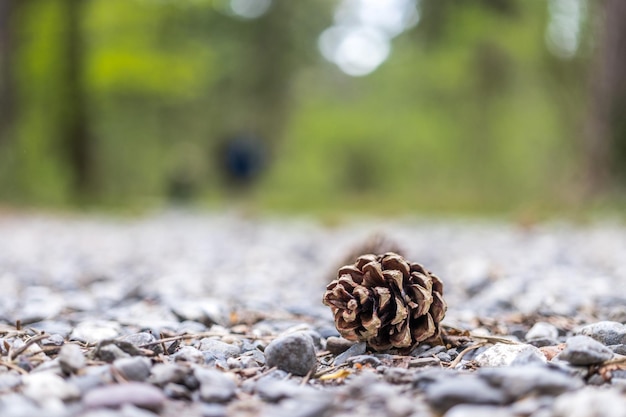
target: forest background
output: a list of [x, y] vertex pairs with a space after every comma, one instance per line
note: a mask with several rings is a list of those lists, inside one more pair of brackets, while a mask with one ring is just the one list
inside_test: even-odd
[[603, 207], [624, 208], [626, 169], [626, 3], [621, 0], [473, 0], [315, 0], [0, 0], [0, 205], [10, 207], [85, 208], [152, 208], [175, 203], [206, 207], [241, 204], [254, 209], [299, 212], [345, 211], [382, 214], [503, 212], [520, 214]]

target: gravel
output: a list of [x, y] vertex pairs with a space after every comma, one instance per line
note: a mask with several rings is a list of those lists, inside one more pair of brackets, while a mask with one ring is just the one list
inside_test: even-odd
[[[617, 291], [626, 279], [626, 226], [607, 221], [582, 226], [563, 223], [545, 223], [523, 228], [512, 224], [471, 220], [402, 219], [387, 221], [363, 219], [331, 227], [304, 220], [255, 219], [229, 215], [170, 212], [137, 219], [2, 214], [0, 222], [0, 416], [50, 415], [55, 417], [244, 416], [294, 416], [311, 417], [388, 415], [393, 417], [430, 416], [521, 416], [544, 417], [601, 415], [626, 417], [626, 296]], [[420, 262], [443, 279], [448, 312], [443, 324], [446, 345], [419, 345], [410, 352], [374, 352], [364, 344], [339, 338], [329, 309], [320, 303], [324, 288], [345, 254], [377, 230], [398, 243], [408, 259]]]

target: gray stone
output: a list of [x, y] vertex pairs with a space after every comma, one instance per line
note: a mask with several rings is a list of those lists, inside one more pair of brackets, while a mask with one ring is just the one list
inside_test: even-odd
[[222, 372], [216, 370], [197, 367], [194, 370], [194, 374], [200, 385], [200, 398], [204, 401], [210, 403], [223, 403], [228, 401], [234, 397], [236, 392], [236, 385], [234, 381]]
[[529, 395], [538, 395], [557, 396], [565, 392], [575, 390], [584, 386], [583, 380], [571, 376], [564, 372], [544, 366], [513, 366], [511, 367], [489, 368], [482, 368], [477, 371], [477, 375], [484, 380], [491, 386], [499, 388], [506, 394], [508, 402], [512, 402]]
[[196, 321], [208, 326], [215, 324], [226, 325], [229, 319], [229, 311], [227, 305], [221, 300], [210, 298], [193, 300], [172, 300], [171, 305], [171, 311], [182, 321]]
[[23, 390], [24, 395], [41, 404], [49, 400], [57, 400], [64, 401], [78, 398], [80, 394], [79, 388], [67, 382], [59, 376], [48, 372], [25, 374], [22, 380], [24, 385]]
[[545, 322], [536, 322], [528, 331], [525, 336], [526, 341], [531, 341], [541, 339], [547, 339], [556, 340], [558, 337], [558, 329], [553, 325], [549, 323]]
[[459, 404], [448, 410], [444, 415], [444, 417], [518, 417], [510, 408], [482, 405]]
[[181, 361], [199, 364], [205, 363], [205, 357], [204, 353], [192, 346], [182, 346], [172, 357], [177, 361]]
[[158, 364], [154, 365], [151, 369], [151, 374], [149, 380], [152, 384], [162, 386], [168, 383], [177, 383], [181, 382], [190, 371], [189, 369], [175, 364], [163, 363], [165, 364]]
[[593, 387], [587, 387], [575, 392], [564, 394], [556, 399], [552, 412], [552, 417], [588, 417], [592, 416], [605, 417], [626, 417], [626, 397], [616, 389], [604, 389]]
[[355, 364], [356, 363], [364, 365], [369, 365], [375, 368], [381, 365], [382, 364], [381, 360], [376, 357], [377, 356], [369, 355], [357, 355], [351, 357], [347, 359], [347, 362], [351, 364]]
[[624, 355], [626, 356], [626, 344], [621, 344], [619, 345], [613, 345], [607, 346], [610, 350], [614, 352], [615, 354]]
[[123, 358], [115, 360], [112, 365], [114, 369], [118, 371], [125, 379], [133, 381], [144, 381], [149, 377], [152, 364], [150, 359], [142, 357], [132, 357], [130, 358]]
[[126, 404], [131, 404], [138, 407], [158, 412], [163, 408], [166, 398], [161, 390], [149, 384], [137, 382], [128, 382], [128, 383], [108, 385], [96, 388], [86, 393], [83, 399], [83, 403], [86, 408], [118, 408]]
[[345, 351], [336, 357], [333, 363], [336, 366], [340, 365], [346, 362], [350, 358], [354, 356], [363, 355], [366, 351], [366, 342], [361, 342], [355, 344]]
[[65, 344], [60, 350], [58, 357], [60, 366], [63, 371], [68, 374], [72, 374], [83, 368], [86, 364], [86, 360], [83, 354], [82, 350], [78, 345], [74, 344]]
[[529, 356], [535, 356], [538, 361], [546, 362], [545, 356], [534, 346], [526, 344], [511, 344], [497, 343], [477, 356], [475, 360], [480, 367], [488, 367], [509, 366], [515, 361], [523, 357], [525, 361], [529, 361]]
[[505, 404], [507, 399], [505, 394], [500, 390], [493, 387], [485, 381], [474, 375], [456, 375], [455, 377], [438, 380], [426, 387], [426, 399], [434, 408], [441, 412], [445, 412], [454, 406], [460, 404], [475, 404], [486, 405], [484, 404], [498, 405]]
[[601, 343], [588, 336], [581, 336], [574, 336], [567, 339], [566, 346], [562, 352], [557, 357], [558, 359], [566, 361], [573, 365], [589, 365], [601, 363], [612, 358], [614, 356], [613, 352]]
[[317, 394], [302, 398], [286, 399], [281, 402], [277, 405], [263, 409], [259, 417], [320, 417], [327, 416], [332, 406], [332, 397], [324, 393], [317, 393]]
[[22, 380], [21, 376], [13, 373], [0, 373], [0, 392], [11, 389], [21, 384]]
[[313, 388], [306, 386], [302, 386], [292, 381], [286, 380], [278, 380], [274, 379], [272, 380], [267, 380], [259, 381], [255, 386], [256, 392], [262, 400], [275, 403], [280, 401], [286, 398], [303, 397], [315, 392]]
[[117, 359], [126, 358], [130, 358], [131, 356], [116, 345], [111, 343], [103, 346], [99, 346], [96, 351], [96, 357], [106, 362], [111, 363]]
[[336, 337], [332, 336], [327, 338], [326, 343], [326, 350], [335, 355], [341, 354], [357, 342], [347, 340], [347, 339], [340, 337]]
[[277, 338], [268, 345], [265, 350], [266, 364], [270, 367], [274, 367], [296, 375], [303, 376], [315, 369], [317, 365], [317, 360], [313, 342], [308, 335], [299, 333], [291, 333]]
[[203, 352], [209, 352], [215, 357], [219, 359], [226, 359], [240, 354], [241, 350], [238, 346], [220, 341], [215, 339], [207, 338], [201, 339], [199, 350]]
[[140, 332], [121, 337], [120, 340], [130, 343], [136, 347], [141, 348], [145, 348], [153, 350], [158, 347], [162, 350], [159, 344], [151, 344], [158, 339], [151, 333], [147, 332]]
[[601, 321], [599, 322], [587, 325], [580, 328], [574, 333], [577, 335], [583, 335], [588, 336], [605, 345], [611, 345], [626, 344], [626, 326], [622, 323], [610, 321]]
[[70, 340], [75, 340], [91, 344], [95, 344], [104, 340], [117, 338], [121, 333], [121, 327], [119, 323], [113, 321], [95, 320], [93, 321], [87, 321], [81, 322], [75, 327], [70, 336]]

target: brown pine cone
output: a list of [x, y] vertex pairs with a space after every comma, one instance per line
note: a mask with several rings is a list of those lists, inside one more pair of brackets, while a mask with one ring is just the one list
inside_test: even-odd
[[392, 348], [409, 348], [425, 341], [432, 341], [438, 338], [440, 333], [439, 323], [444, 317], [447, 307], [443, 297], [443, 285], [440, 279], [417, 263], [409, 263], [401, 255], [391, 252], [376, 256], [372, 254], [360, 256], [354, 264], [340, 268], [336, 279], [329, 284], [323, 298], [323, 302], [330, 307], [333, 312], [336, 326], [341, 335], [348, 340], [366, 341], [370, 347], [378, 351], [382, 351]]

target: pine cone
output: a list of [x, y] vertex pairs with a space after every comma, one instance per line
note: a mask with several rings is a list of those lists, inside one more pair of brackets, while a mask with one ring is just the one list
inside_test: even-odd
[[366, 341], [370, 347], [378, 351], [383, 351], [392, 347], [399, 348], [410, 348], [421, 342], [438, 339], [440, 332], [439, 323], [444, 317], [447, 307], [443, 297], [443, 285], [440, 279], [417, 263], [409, 263], [401, 256], [392, 252], [377, 256], [372, 254], [360, 256], [354, 265], [347, 265], [339, 269], [337, 278], [329, 284], [322, 301], [332, 309], [337, 329], [345, 339]]

